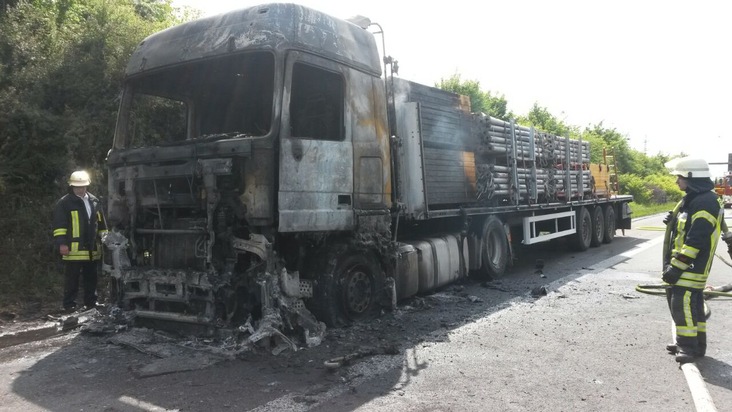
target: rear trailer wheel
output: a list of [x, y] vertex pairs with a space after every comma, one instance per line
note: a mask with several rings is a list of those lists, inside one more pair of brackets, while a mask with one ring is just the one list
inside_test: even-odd
[[312, 310], [317, 318], [330, 327], [342, 327], [356, 321], [370, 319], [378, 315], [384, 288], [384, 278], [380, 267], [374, 255], [370, 253], [331, 253], [324, 266], [320, 268], [325, 274], [319, 277], [315, 289]]
[[605, 234], [605, 227], [604, 214], [601, 206], [597, 206], [593, 208], [592, 215], [592, 236], [590, 246], [595, 247], [600, 246], [603, 242]]
[[613, 205], [607, 205], [604, 210], [605, 220], [604, 236], [603, 241], [605, 243], [611, 243], [615, 237], [616, 225], [615, 209], [614, 209]]
[[490, 216], [484, 224], [482, 248], [482, 260], [485, 271], [489, 276], [496, 277], [500, 277], [504, 275], [507, 267], [509, 256], [509, 247], [507, 235], [503, 224], [500, 219], [494, 216]]
[[586, 207], [582, 207], [576, 211], [576, 232], [572, 239], [572, 246], [574, 250], [581, 251], [587, 250], [590, 246], [592, 239], [592, 218], [589, 211]]

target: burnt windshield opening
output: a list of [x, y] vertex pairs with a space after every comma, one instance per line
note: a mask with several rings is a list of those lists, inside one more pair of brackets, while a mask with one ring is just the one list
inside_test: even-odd
[[265, 136], [270, 132], [273, 115], [274, 77], [274, 56], [266, 51], [231, 56], [181, 65], [139, 77], [129, 81], [126, 93], [129, 100], [122, 104], [120, 122], [115, 146], [119, 148], [181, 144], [191, 140], [213, 140]]

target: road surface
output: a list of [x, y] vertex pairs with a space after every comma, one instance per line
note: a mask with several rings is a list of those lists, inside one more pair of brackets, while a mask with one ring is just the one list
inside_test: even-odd
[[[519, 260], [506, 277], [491, 281], [469, 280], [427, 296], [401, 302], [396, 312], [385, 313], [379, 320], [346, 329], [330, 330], [321, 346], [277, 354], [243, 352], [232, 358], [227, 342], [181, 339], [170, 341], [164, 335], [140, 330], [100, 336], [76, 333], [0, 349], [0, 411], [209, 411], [213, 410], [296, 411], [631, 411], [695, 411], [698, 406], [684, 372], [663, 347], [673, 338], [670, 319], [664, 298], [635, 292], [635, 285], [660, 282], [662, 215], [634, 220], [634, 229], [618, 234], [613, 243], [583, 252], [570, 252], [562, 242], [519, 250]], [[704, 387], [718, 411], [731, 410], [732, 397], [732, 300], [712, 299], [707, 356], [696, 363]], [[716, 258], [709, 284], [732, 283], [732, 267]], [[120, 345], [119, 337], [139, 333], [145, 345]], [[325, 367], [326, 361], [346, 356], [348, 363], [332, 368]], [[729, 262], [725, 245], [720, 245], [719, 254]], [[544, 260], [544, 269], [536, 270], [536, 260]]]

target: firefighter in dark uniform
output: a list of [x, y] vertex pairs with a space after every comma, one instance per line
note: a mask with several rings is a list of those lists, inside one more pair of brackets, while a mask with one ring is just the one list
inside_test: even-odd
[[58, 200], [54, 208], [53, 217], [53, 232], [54, 244], [59, 252], [64, 263], [65, 281], [63, 300], [63, 307], [66, 312], [75, 310], [80, 278], [82, 278], [84, 292], [83, 301], [84, 305], [87, 309], [97, 307], [97, 266], [101, 256], [101, 245], [98, 240], [107, 232], [106, 222], [98, 199], [86, 190], [91, 182], [88, 173], [83, 171], [74, 171], [68, 181], [70, 192]]
[[667, 219], [667, 227], [664, 248], [664, 270], [662, 276], [663, 281], [671, 286], [666, 291], [670, 311], [676, 328], [676, 336], [675, 343], [667, 345], [667, 350], [676, 355], [676, 361], [682, 363], [690, 362], [705, 355], [707, 345], [706, 322], [703, 293], [711, 267], [720, 234], [720, 223], [724, 212], [716, 195], [708, 164], [704, 159], [686, 157], [673, 160], [665, 165], [672, 175], [676, 175], [678, 187], [686, 193]]

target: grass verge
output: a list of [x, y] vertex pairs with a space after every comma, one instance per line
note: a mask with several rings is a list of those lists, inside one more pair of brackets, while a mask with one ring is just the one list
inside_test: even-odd
[[667, 202], [669, 203], [645, 205], [636, 203], [630, 203], [632, 213], [632, 217], [635, 218], [647, 216], [665, 212], [672, 210], [675, 206], [677, 202]]

